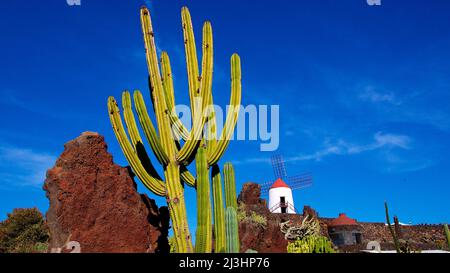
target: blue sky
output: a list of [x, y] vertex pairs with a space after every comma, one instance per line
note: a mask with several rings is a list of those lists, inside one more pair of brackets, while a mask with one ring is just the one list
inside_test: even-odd
[[[182, 5], [189, 5], [199, 44], [202, 22], [209, 19], [213, 24], [215, 46], [214, 96], [216, 104], [225, 105], [229, 98], [229, 58], [234, 51], [241, 55], [243, 70], [243, 104], [280, 104], [280, 146], [277, 152], [285, 156], [288, 174], [292, 175], [310, 170], [314, 176], [314, 187], [295, 192], [294, 200], [298, 209], [308, 204], [318, 210], [321, 216], [334, 217], [343, 212], [361, 221], [384, 221], [383, 201], [388, 199], [393, 214], [397, 214], [402, 222], [423, 223], [450, 222], [449, 198], [450, 194], [450, 144], [450, 35], [449, 2], [437, 0], [383, 1], [381, 7], [368, 6], [365, 0], [341, 1], [322, 0], [318, 1], [187, 1], [165, 0], [150, 3], [159, 48], [169, 51], [174, 68], [177, 102], [188, 103], [186, 74], [180, 13]], [[117, 164], [127, 165], [111, 129], [106, 108], [107, 97], [113, 95], [118, 99], [123, 89], [142, 89], [148, 99], [146, 67], [139, 17], [139, 7], [147, 1], [105, 1], [83, 0], [80, 7], [69, 7], [65, 0], [7, 1], [1, 4], [0, 19], [2, 42], [0, 46], [0, 114], [3, 118], [0, 129], [0, 220], [14, 208], [38, 206], [44, 212], [49, 204], [41, 187], [47, 170], [63, 150], [63, 144], [85, 131], [97, 131], [105, 136]], [[244, 182], [252, 181], [262, 183], [274, 179], [269, 159], [274, 153], [261, 153], [259, 141], [232, 142], [221, 163], [234, 161], [239, 191]], [[195, 230], [195, 206], [189, 206], [191, 230]], [[191, 189], [187, 194], [188, 200], [194, 200], [196, 194]], [[161, 206], [165, 200], [156, 199]]]

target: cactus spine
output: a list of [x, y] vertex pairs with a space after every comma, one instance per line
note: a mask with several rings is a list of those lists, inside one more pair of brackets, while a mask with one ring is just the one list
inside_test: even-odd
[[238, 225], [237, 216], [236, 210], [232, 207], [228, 207], [226, 210], [226, 252], [229, 253], [239, 253], [240, 248], [239, 241]]
[[445, 235], [449, 250], [450, 250], [450, 233], [449, 228], [447, 224], [445, 224], [444, 227], [444, 231]]
[[[216, 125], [212, 93], [213, 59], [213, 45], [212, 28], [210, 22], [205, 22], [203, 28], [202, 62], [200, 75], [191, 17], [188, 8], [182, 8], [182, 18], [189, 86], [189, 93], [193, 123], [191, 131], [187, 130], [174, 112], [175, 100], [171, 66], [167, 52], [162, 52], [160, 62], [157, 55], [150, 13], [146, 7], [142, 7], [140, 13], [149, 77], [149, 85], [157, 126], [155, 127], [150, 118], [141, 92], [138, 90], [133, 93], [134, 107], [144, 134], [158, 162], [162, 165], [164, 172], [164, 180], [157, 172], [147, 154], [134, 116], [131, 95], [127, 90], [122, 94], [122, 108], [127, 131], [123, 125], [119, 107], [114, 97], [108, 97], [108, 107], [111, 123], [116, 137], [127, 160], [141, 182], [156, 195], [166, 197], [173, 228], [176, 250], [181, 253], [194, 251], [188, 225], [184, 193], [183, 182], [189, 186], [197, 188], [198, 208], [198, 223], [196, 252], [211, 252], [212, 231], [211, 226], [211, 207], [209, 177], [210, 168], [217, 169], [212, 175], [214, 195], [214, 209], [216, 233], [221, 238], [216, 244], [218, 249], [224, 248], [225, 234], [222, 189], [220, 183], [220, 171], [217, 164], [227, 148], [237, 122], [241, 100], [241, 69], [239, 56], [235, 53], [231, 59], [231, 92], [230, 105], [221, 138], [217, 140]], [[196, 158], [197, 177], [193, 176], [186, 167]], [[205, 125], [208, 130], [205, 138], [203, 132]], [[180, 145], [179, 139], [184, 140], [184, 145]]]

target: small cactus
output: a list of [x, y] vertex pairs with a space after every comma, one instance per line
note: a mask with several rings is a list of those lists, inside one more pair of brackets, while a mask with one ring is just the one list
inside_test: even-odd
[[226, 211], [226, 252], [229, 253], [239, 253], [240, 247], [239, 241], [238, 224], [236, 210], [232, 207], [228, 207]]
[[397, 253], [401, 253], [400, 245], [397, 234], [396, 233], [394, 229], [391, 224], [389, 215], [389, 211], [387, 202], [385, 202], [385, 207], [386, 221], [390, 232], [394, 242], [395, 248], [397, 252]]
[[444, 227], [444, 231], [448, 246], [448, 247], [450, 251], [450, 233], [449, 228], [447, 224], [445, 224]]
[[293, 242], [288, 244], [287, 249], [287, 253], [335, 253], [334, 247], [331, 241], [327, 238], [323, 236], [308, 236], [301, 239], [299, 239]]

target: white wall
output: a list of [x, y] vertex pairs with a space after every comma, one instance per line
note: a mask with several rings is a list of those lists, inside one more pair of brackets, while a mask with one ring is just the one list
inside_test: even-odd
[[[292, 194], [292, 190], [290, 188], [280, 187], [278, 188], [274, 188], [269, 190], [269, 206], [268, 208], [270, 209], [279, 203], [280, 203], [280, 197], [285, 197], [285, 202], [290, 204], [289, 205], [293, 207], [294, 207], [294, 203]], [[286, 211], [286, 213], [293, 214], [295, 214], [295, 211], [289, 207], [288, 207]], [[277, 208], [277, 209], [272, 212], [274, 213], [281, 213], [281, 208]]]

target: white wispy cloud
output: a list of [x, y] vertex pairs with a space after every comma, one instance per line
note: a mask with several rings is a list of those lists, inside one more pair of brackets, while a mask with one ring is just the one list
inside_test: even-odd
[[46, 171], [56, 162], [56, 157], [47, 153], [32, 151], [34, 150], [16, 147], [6, 146], [0, 146], [0, 186], [4, 187], [15, 186], [27, 186], [40, 187], [45, 179]]
[[388, 103], [396, 105], [400, 105], [401, 101], [391, 92], [379, 91], [373, 86], [366, 86], [363, 91], [359, 94], [359, 98], [364, 101], [368, 101], [374, 103]]
[[323, 158], [330, 155], [353, 155], [376, 150], [384, 148], [391, 148], [410, 149], [411, 138], [404, 135], [400, 135], [378, 132], [373, 136], [373, 141], [367, 144], [357, 144], [341, 140], [331, 144], [327, 144], [325, 148], [311, 154], [302, 155], [294, 157], [288, 158], [287, 161], [312, 160], [320, 161]]
[[[313, 153], [307, 154], [303, 154], [296, 156], [285, 158], [285, 161], [307, 161], [312, 160], [319, 161], [328, 156], [335, 155], [353, 155], [380, 149], [403, 149], [405, 150], [410, 149], [410, 145], [412, 140], [409, 136], [378, 132], [373, 135], [372, 143], [364, 144], [359, 144], [346, 141], [341, 139], [333, 142], [327, 140], [324, 145], [325, 147]], [[270, 159], [262, 157], [260, 158], [250, 158], [236, 162], [236, 164], [263, 163], [270, 164]]]

